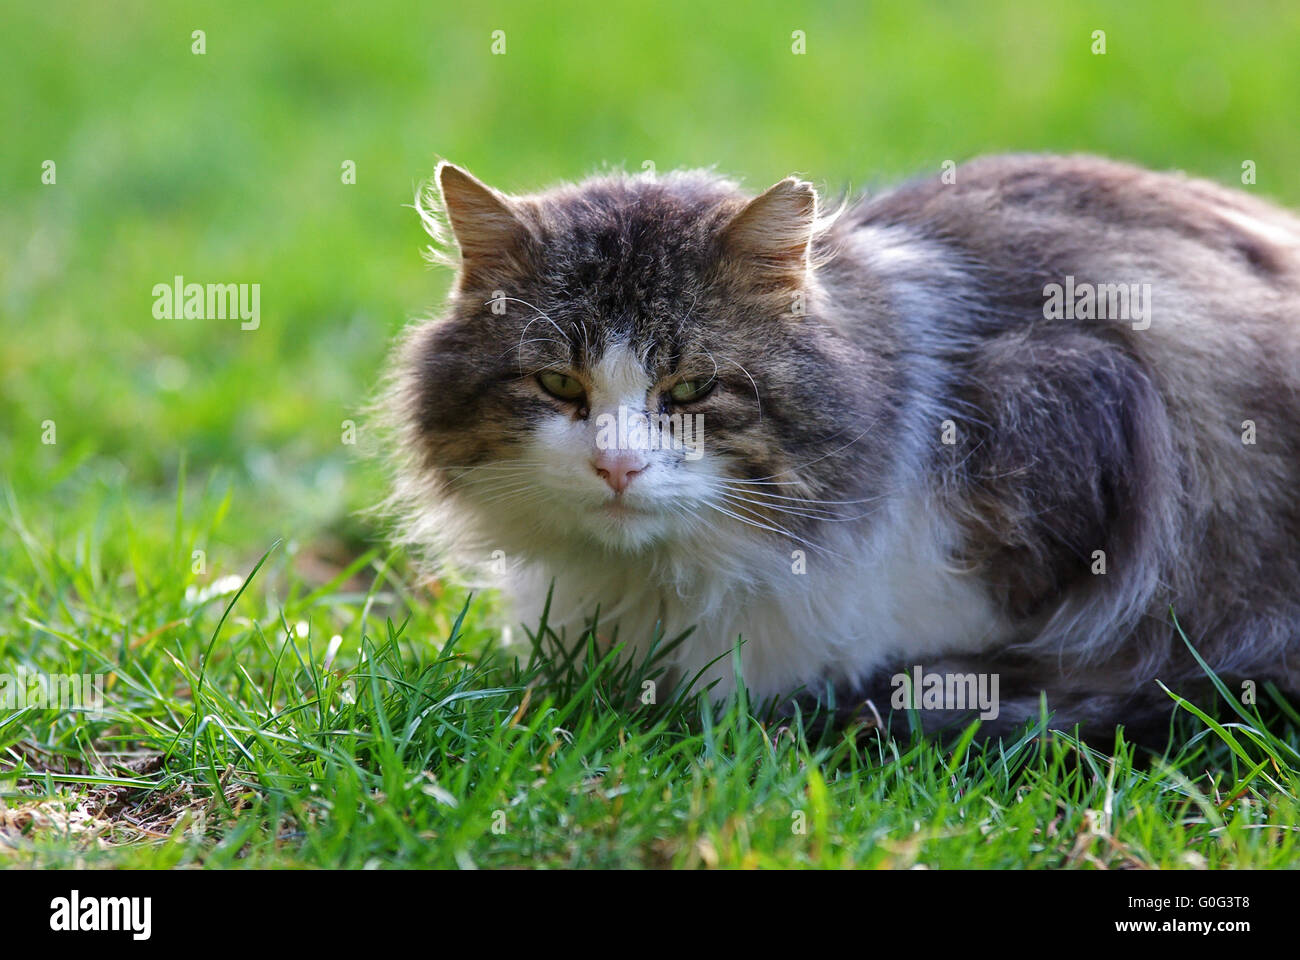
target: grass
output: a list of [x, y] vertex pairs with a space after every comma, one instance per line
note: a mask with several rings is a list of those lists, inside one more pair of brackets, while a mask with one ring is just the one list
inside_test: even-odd
[[[774, 723], [743, 698], [712, 709], [678, 691], [642, 704], [643, 683], [658, 678], [656, 662], [622, 663], [589, 636], [567, 642], [541, 624], [531, 635], [532, 658], [504, 657], [479, 600], [448, 590], [433, 597], [413, 596], [395, 559], [371, 548], [314, 590], [292, 575], [288, 545], [279, 544], [253, 566], [250, 577], [202, 586], [188, 559], [229, 497], [200, 498], [197, 525], [179, 508], [170, 535], [153, 539], [120, 512], [65, 556], [33, 537], [16, 514], [9, 515], [37, 575], [14, 596], [19, 621], [49, 649], [62, 649], [66, 672], [109, 674], [104, 715], [31, 710], [0, 717], [5, 772], [0, 773], [0, 851], [12, 865], [415, 867], [511, 866], [1262, 867], [1292, 865], [1300, 850], [1295, 714], [1280, 738], [1251, 710], [1222, 721], [1200, 713], [1180, 721], [1176, 751], [1150, 758], [1122, 741], [1100, 752], [1040, 723], [1011, 742], [979, 743], [975, 725], [947, 748], [919, 739], [883, 740], [864, 730], [808, 732], [802, 722]], [[131, 544], [125, 571], [110, 560], [112, 543]], [[34, 657], [23, 668], [49, 669]]]
[[[873, 185], [993, 149], [1083, 149], [1238, 182], [1243, 160], [1256, 162], [1259, 193], [1297, 204], [1300, 130], [1288, 122], [1300, 82], [1300, 10], [1282, 3], [1223, 11], [1199, 5], [1082, 4], [1035, 19], [1010, 2], [892, 6], [756, 4], [714, 7], [674, 0], [615, 11], [602, 4], [312, 8], [217, 3], [183, 8], [9, 5], [0, 16], [0, 52], [17, 82], [1, 85], [0, 220], [0, 672], [106, 674], [106, 712], [0, 711], [0, 864], [116, 866], [455, 866], [1277, 867], [1296, 864], [1299, 717], [1262, 691], [1263, 718], [1226, 693], [1217, 715], [1181, 711], [1170, 751], [1152, 759], [1125, 743], [1084, 745], [1045, 724], [1007, 743], [883, 741], [862, 730], [820, 735], [774, 722], [742, 699], [711, 710], [661, 691], [657, 706], [638, 699], [654, 663], [617, 667], [602, 646], [564, 637], [565, 656], [508, 657], [492, 598], [419, 583], [364, 509], [383, 494], [380, 472], [342, 439], [346, 419], [368, 440], [363, 409], [404, 319], [436, 306], [447, 279], [420, 268], [418, 219], [402, 206], [440, 153], [510, 190], [603, 168], [715, 164], [759, 187], [797, 170], [833, 187]], [[261, 282], [263, 325], [154, 319], [150, 290], [179, 273], [194, 281]], [[493, 29], [506, 30], [508, 55], [489, 55]], [[1107, 55], [1089, 54], [1092, 30], [1107, 30]], [[792, 30], [807, 31], [808, 55], [790, 54]], [[562, 641], [534, 624], [535, 643], [551, 652]], [[194, 29], [206, 30], [207, 54], [189, 52]], [[342, 161], [356, 161], [357, 184], [341, 183]], [[56, 183], [40, 182], [44, 161], [56, 161]]]

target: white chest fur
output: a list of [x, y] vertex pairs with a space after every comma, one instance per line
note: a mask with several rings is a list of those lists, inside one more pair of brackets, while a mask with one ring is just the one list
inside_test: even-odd
[[526, 620], [537, 617], [552, 577], [555, 582], [552, 623], [564, 626], [571, 640], [599, 602], [601, 634], [608, 638], [617, 624], [619, 641], [632, 651], [645, 652], [659, 621], [670, 638], [693, 626], [694, 632], [676, 652], [674, 664], [687, 677], [703, 670], [702, 684], [716, 680], [715, 698], [734, 690], [732, 648], [741, 639], [741, 671], [752, 695], [760, 697], [789, 693], [803, 685], [816, 691], [825, 680], [851, 682], [877, 669], [922, 663], [943, 653], [977, 651], [1004, 640], [1007, 630], [980, 580], [951, 563], [956, 537], [952, 524], [931, 510], [926, 497], [899, 503], [868, 535], [860, 531], [840, 533], [821, 550], [737, 538], [669, 556], [571, 558], [564, 566], [520, 569], [508, 589], [518, 600], [517, 613]]

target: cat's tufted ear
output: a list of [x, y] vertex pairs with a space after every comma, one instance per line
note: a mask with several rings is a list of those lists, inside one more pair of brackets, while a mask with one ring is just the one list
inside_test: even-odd
[[444, 208], [461, 255], [463, 273], [465, 278], [514, 258], [529, 233], [528, 227], [521, 221], [511, 199], [490, 188], [464, 170], [443, 160], [438, 166], [436, 176]]
[[791, 177], [781, 181], [747, 204], [724, 228], [722, 238], [726, 251], [742, 263], [750, 264], [767, 282], [782, 286], [797, 286], [803, 282], [809, 265], [810, 249], [817, 215], [818, 195], [811, 183]]

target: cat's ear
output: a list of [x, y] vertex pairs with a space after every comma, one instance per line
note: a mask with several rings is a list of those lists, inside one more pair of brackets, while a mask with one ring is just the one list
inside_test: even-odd
[[467, 275], [486, 270], [513, 258], [529, 234], [528, 228], [520, 219], [511, 199], [492, 189], [461, 168], [445, 161], [438, 165], [436, 177], [445, 211], [461, 255], [462, 271]]
[[728, 254], [749, 265], [770, 284], [797, 286], [803, 282], [809, 265], [810, 249], [817, 216], [818, 202], [817, 192], [811, 183], [791, 177], [781, 181], [747, 204], [724, 228], [722, 236], [724, 247]]

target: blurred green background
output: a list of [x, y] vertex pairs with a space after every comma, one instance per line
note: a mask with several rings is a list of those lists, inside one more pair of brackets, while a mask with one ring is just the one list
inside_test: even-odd
[[[796, 171], [832, 189], [872, 187], [992, 150], [1086, 150], [1238, 183], [1243, 160], [1257, 163], [1257, 193], [1299, 203], [1300, 5], [1292, 3], [916, 4], [762, 2], [295, 4], [12, 3], [0, 11], [0, 139], [0, 445], [6, 566], [16, 558], [19, 525], [111, 571], [169, 531], [182, 459], [193, 498], [215, 488], [231, 496], [212, 547], [216, 569], [242, 570], [278, 536], [343, 553], [382, 534], [356, 511], [382, 496], [381, 473], [341, 441], [341, 421], [355, 418], [365, 439], [364, 405], [382, 372], [390, 339], [409, 318], [435, 310], [449, 278], [419, 260], [424, 237], [409, 205], [414, 187], [444, 155], [505, 190], [523, 190], [613, 167], [713, 166], [758, 188]], [[192, 282], [261, 283], [261, 329], [242, 332], [237, 320], [155, 320], [151, 288], [180, 274]], [[1106, 54], [1092, 54], [1094, 29], [1106, 31]], [[56, 422], [57, 444], [41, 443], [44, 421]], [[192, 53], [192, 31], [205, 31], [206, 53]], [[55, 161], [57, 183], [42, 184], [42, 164]], [[342, 163], [355, 161], [356, 184], [342, 183]], [[491, 54], [495, 30], [505, 31], [505, 55]], [[792, 53], [793, 31], [805, 32], [806, 54]]]

